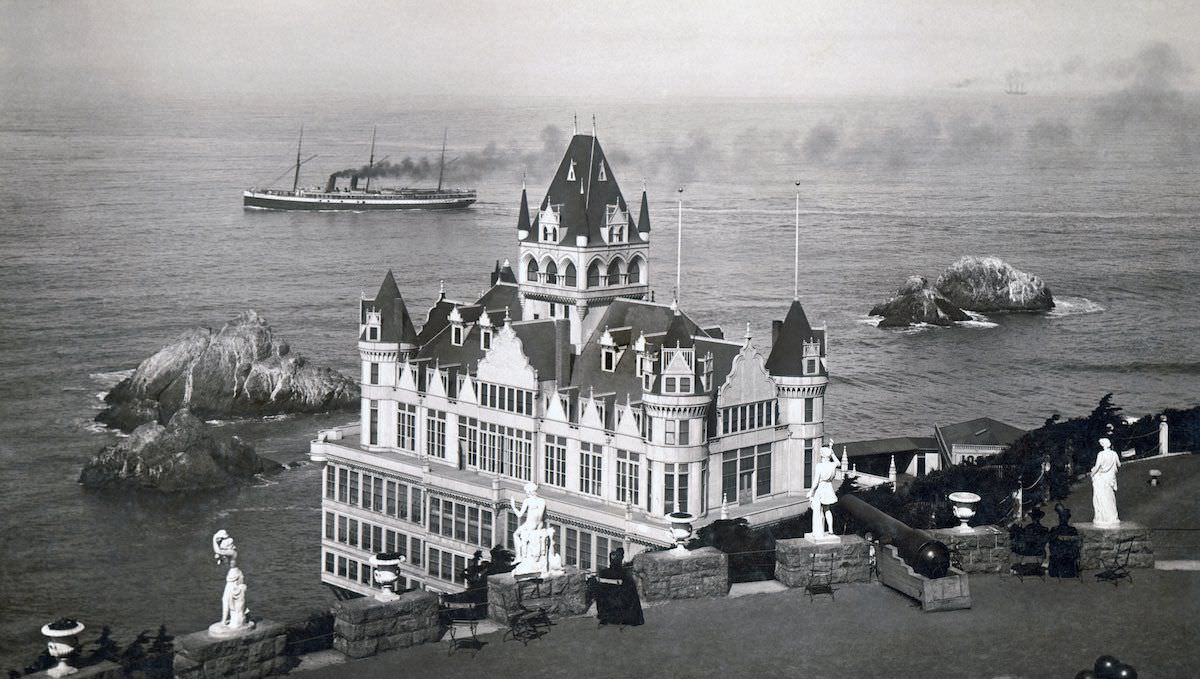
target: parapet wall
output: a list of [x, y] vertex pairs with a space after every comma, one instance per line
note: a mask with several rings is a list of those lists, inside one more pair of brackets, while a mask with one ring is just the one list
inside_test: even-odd
[[175, 638], [174, 676], [178, 679], [204, 679], [235, 676], [240, 678], [253, 679], [286, 672], [291, 666], [290, 659], [285, 656], [286, 630], [282, 624], [265, 620], [256, 623], [253, 629], [229, 638], [216, 638], [204, 630]]
[[587, 597], [586, 575], [574, 567], [569, 567], [563, 574], [529, 580], [517, 581], [511, 572], [488, 576], [488, 614], [491, 619], [502, 624], [508, 624], [509, 616], [522, 610], [544, 610], [549, 617], [558, 618], [580, 615], [587, 611], [590, 603]]
[[632, 568], [641, 598], [648, 601], [690, 598], [722, 597], [727, 595], [730, 587], [727, 555], [712, 547], [704, 547], [688, 551], [670, 550], [641, 553], [634, 558]]
[[1150, 530], [1141, 524], [1123, 520], [1117, 528], [1097, 528], [1093, 523], [1080, 523], [1075, 525], [1082, 539], [1080, 562], [1080, 568], [1084, 570], [1102, 570], [1110, 567], [1117, 563], [1124, 564], [1124, 552], [1128, 547], [1129, 553], [1127, 567], [1132, 568], [1154, 568], [1155, 559]]
[[954, 565], [967, 574], [982, 573], [1008, 574], [1010, 565], [1011, 542], [1009, 533], [995, 526], [986, 525], [971, 527], [966, 532], [957, 528], [933, 529], [925, 531], [944, 544], [951, 550]]

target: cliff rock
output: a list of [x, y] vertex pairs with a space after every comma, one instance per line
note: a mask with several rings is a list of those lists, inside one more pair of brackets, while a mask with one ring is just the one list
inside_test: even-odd
[[961, 258], [944, 271], [934, 285], [935, 289], [949, 301], [963, 309], [979, 312], [1012, 311], [1044, 311], [1054, 308], [1054, 302], [1050, 291], [1039, 278], [1018, 270], [996, 257], [968, 257]]
[[885, 317], [877, 327], [902, 327], [920, 323], [948, 326], [958, 321], [970, 320], [970, 316], [930, 287], [928, 280], [922, 276], [910, 276], [891, 299], [872, 308], [869, 315]]
[[104, 448], [82, 468], [79, 481], [82, 485], [95, 488], [128, 487], [152, 488], [168, 492], [220, 488], [243, 481], [265, 470], [267, 465], [256, 454], [253, 448], [236, 437], [221, 437], [213, 435], [205, 423], [185, 408], [175, 413], [166, 426], [153, 422], [138, 426], [130, 436]]
[[289, 345], [275, 334], [267, 323], [253, 311], [246, 311], [216, 332], [208, 328], [192, 330], [141, 363], [132, 375], [119, 383], [105, 397], [106, 407], [95, 419], [128, 432], [148, 421], [166, 422], [179, 410], [186, 407], [202, 419], [332, 411], [358, 407], [359, 389], [356, 382], [331, 369], [312, 366], [301, 356], [291, 353]]

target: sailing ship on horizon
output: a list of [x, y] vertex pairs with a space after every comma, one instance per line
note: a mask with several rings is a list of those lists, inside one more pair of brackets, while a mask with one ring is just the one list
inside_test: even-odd
[[[424, 209], [455, 209], [468, 207], [478, 200], [475, 189], [443, 188], [446, 138], [444, 134], [436, 188], [415, 188], [407, 187], [370, 189], [371, 180], [376, 174], [375, 148], [376, 134], [373, 129], [369, 164], [360, 170], [343, 170], [330, 175], [324, 187], [300, 188], [299, 183], [300, 167], [317, 156], [302, 160], [303, 125], [301, 127], [295, 162], [293, 187], [290, 191], [285, 189], [252, 188], [243, 192], [243, 207], [259, 209], [324, 211], [329, 210], [350, 211]], [[337, 188], [337, 180], [342, 177], [349, 177], [349, 187]], [[359, 189], [359, 181], [365, 178], [364, 188]]]
[[1006, 76], [1006, 84], [1005, 93], [1011, 95], [1026, 95], [1027, 93], [1025, 86], [1023, 74], [1018, 71], [1012, 70]]

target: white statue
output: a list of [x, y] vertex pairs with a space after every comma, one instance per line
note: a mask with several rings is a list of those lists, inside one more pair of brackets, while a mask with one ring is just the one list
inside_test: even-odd
[[1117, 481], [1116, 477], [1120, 462], [1117, 452], [1111, 448], [1111, 441], [1107, 438], [1100, 438], [1099, 442], [1101, 449], [1097, 456], [1096, 462], [1090, 471], [1093, 488], [1093, 505], [1094, 513], [1093, 524], [1100, 527], [1114, 527], [1120, 524], [1117, 510], [1115, 492], [1117, 488]]
[[837, 497], [833, 487], [833, 483], [838, 467], [835, 455], [831, 447], [823, 446], [820, 451], [820, 460], [814, 467], [814, 486], [809, 493], [810, 505], [812, 512], [812, 532], [809, 536], [818, 540], [834, 534], [832, 513], [829, 507], [837, 502]]
[[564, 573], [562, 557], [554, 542], [554, 531], [550, 530], [549, 540], [550, 548], [548, 559], [548, 566], [549, 574], [554, 575], [560, 575]]
[[225, 562], [230, 565], [225, 579], [226, 583], [222, 597], [222, 616], [220, 621], [209, 626], [209, 633], [214, 636], [228, 636], [254, 627], [254, 623], [247, 619], [248, 610], [245, 605], [246, 586], [243, 573], [236, 565], [237, 552], [233, 540], [225, 530], [219, 530], [213, 535], [212, 542], [214, 555], [219, 562]]
[[216, 531], [212, 538], [212, 547], [214, 554], [214, 558], [220, 563], [227, 563], [231, 568], [236, 565], [237, 551], [232, 538], [224, 529]]
[[1160, 415], [1159, 432], [1158, 438], [1159, 440], [1159, 455], [1165, 455], [1169, 454], [1168, 437], [1168, 425], [1166, 415]]
[[549, 573], [548, 552], [548, 531], [545, 523], [546, 501], [537, 495], [538, 485], [530, 481], [524, 487], [527, 496], [519, 509], [513, 499], [509, 501], [517, 517], [523, 519], [522, 523], [514, 530], [514, 537], [517, 565], [513, 572], [517, 574], [540, 573], [544, 576]]

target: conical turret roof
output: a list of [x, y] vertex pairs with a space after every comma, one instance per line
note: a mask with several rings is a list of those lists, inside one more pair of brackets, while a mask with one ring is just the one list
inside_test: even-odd
[[640, 211], [637, 224], [637, 230], [640, 232], [650, 232], [650, 222], [648, 208], [648, 202], [646, 190], [643, 189], [641, 200]]
[[[567, 230], [563, 237], [572, 243], [579, 236], [586, 236], [589, 244], [605, 244], [601, 234], [608, 221], [608, 207], [614, 205], [627, 215], [628, 208], [601, 146], [593, 135], [576, 134], [572, 139], [540, 206], [539, 213], [552, 205], [558, 214], [559, 225]], [[639, 240], [634, 233], [629, 235], [632, 242]]]
[[527, 192], [524, 185], [522, 190], [519, 215], [517, 228], [519, 232], [522, 231], [529, 232], [531, 226], [528, 203], [527, 196]]
[[394, 343], [417, 344], [417, 333], [395, 280], [393, 272], [389, 269], [374, 300], [364, 303], [364, 307], [369, 306], [380, 312], [381, 320], [380, 342]]
[[682, 314], [676, 311], [673, 316], [665, 334], [662, 346], [666, 348], [690, 348], [695, 346], [694, 335], [697, 328]]
[[795, 299], [792, 303], [773, 344], [771, 352], [765, 365], [769, 373], [776, 376], [803, 376], [803, 342], [817, 339], [823, 343], [824, 330], [814, 331], [799, 300]]

